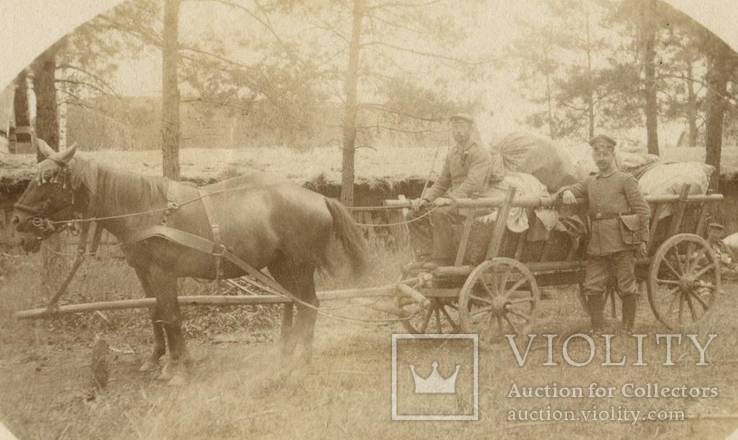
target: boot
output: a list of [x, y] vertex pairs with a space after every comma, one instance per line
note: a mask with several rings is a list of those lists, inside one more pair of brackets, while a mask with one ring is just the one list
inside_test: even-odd
[[632, 334], [634, 325], [637, 307], [637, 302], [636, 295], [627, 295], [622, 297], [622, 312], [623, 316], [622, 321], [623, 331], [627, 334]]
[[604, 328], [604, 322], [603, 313], [604, 303], [605, 303], [603, 294], [598, 294], [594, 295], [588, 295], [588, 309], [590, 316], [591, 321], [591, 325], [593, 333], [597, 334], [602, 332]]

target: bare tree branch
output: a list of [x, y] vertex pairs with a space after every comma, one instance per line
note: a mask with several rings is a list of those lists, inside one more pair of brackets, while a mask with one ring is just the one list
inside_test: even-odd
[[475, 66], [479, 66], [493, 63], [495, 60], [483, 60], [471, 61], [436, 53], [428, 52], [410, 48], [398, 46], [396, 45], [381, 41], [370, 41], [368, 42], [362, 43], [361, 47], [379, 46], [424, 57], [440, 59], [464, 65]]
[[99, 83], [104, 87], [110, 90], [110, 94], [117, 96], [117, 92], [116, 92], [114, 87], [98, 75], [92, 73], [78, 66], [73, 65], [71, 64], [65, 63], [57, 65], [57, 70], [66, 69], [73, 70], [81, 73], [89, 77]]
[[397, 115], [420, 121], [433, 123], [446, 121], [446, 118], [432, 118], [420, 116], [385, 107], [384, 105], [380, 104], [365, 103], [359, 105], [360, 109], [365, 109], [378, 110], [383, 112]]
[[375, 10], [389, 8], [422, 8], [430, 6], [434, 4], [440, 3], [444, 0], [429, 0], [424, 2], [392, 2], [376, 4], [376, 5], [368, 7], [367, 10]]
[[[84, 81], [80, 80], [66, 79], [56, 79], [55, 82], [57, 83], [77, 85], [89, 88], [98, 92], [104, 95], [111, 95], [108, 91], [105, 90], [94, 84]], [[117, 95], [112, 95], [117, 98]]]

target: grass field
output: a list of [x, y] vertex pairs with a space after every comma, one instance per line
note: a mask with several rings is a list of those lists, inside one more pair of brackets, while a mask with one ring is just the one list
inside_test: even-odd
[[[51, 321], [19, 322], [10, 318], [13, 311], [41, 304], [37, 257], [7, 257], [12, 270], [0, 288], [0, 385], [0, 420], [22, 439], [231, 439], [422, 438], [426, 439], [549, 438], [641, 438], [646, 439], [723, 438], [738, 427], [738, 393], [736, 389], [738, 354], [734, 339], [737, 330], [738, 286], [728, 284], [714, 313], [692, 333], [718, 335], [708, 349], [708, 366], [695, 366], [698, 357], [686, 340], [673, 351], [675, 366], [663, 366], [664, 346], [654, 344], [654, 334], [663, 331], [650, 312], [644, 296], [639, 304], [639, 331], [648, 334], [644, 347], [646, 366], [633, 366], [633, 343], [625, 337], [616, 337], [613, 350], [629, 357], [624, 367], [602, 367], [601, 344], [592, 364], [580, 369], [563, 364], [560, 343], [555, 344], [557, 367], [543, 366], [545, 350], [534, 349], [527, 364], [519, 368], [506, 342], [481, 352], [479, 367], [479, 422], [391, 421], [391, 333], [403, 333], [399, 325], [376, 327], [351, 325], [319, 316], [313, 361], [309, 366], [289, 365], [277, 353], [278, 316], [274, 308], [186, 309], [186, 326], [194, 362], [188, 384], [174, 389], [154, 380], [155, 373], [140, 373], [136, 370], [150, 348], [150, 332], [144, 311], [125, 311], [75, 316]], [[552, 399], [506, 397], [512, 386], [541, 386], [554, 383], [560, 386], [587, 386], [592, 383], [620, 388], [623, 384], [716, 387], [719, 394], [714, 398]], [[107, 259], [87, 262], [70, 288], [69, 302], [138, 297], [142, 296], [132, 271], [120, 261]], [[557, 410], [625, 409], [665, 411], [663, 415], [686, 416], [687, 421], [626, 423], [610, 422], [509, 422], [509, 410], [542, 409]], [[542, 302], [541, 319], [534, 330], [539, 333], [572, 333], [587, 326], [573, 289], [551, 290], [551, 299]], [[375, 246], [372, 252], [372, 271], [360, 280], [344, 275], [320, 279], [320, 289], [379, 285], [397, 278], [397, 268], [409, 258], [405, 251], [390, 252]], [[103, 337], [110, 345], [110, 382], [103, 391], [95, 392], [90, 368], [93, 340]], [[357, 317], [383, 318], [353, 302], [326, 303], [325, 308], [332, 313]], [[586, 344], [578, 343], [569, 346], [573, 359], [587, 358]], [[188, 281], [182, 293], [196, 293], [209, 287]], [[448, 348], [446, 356], [458, 355]]]

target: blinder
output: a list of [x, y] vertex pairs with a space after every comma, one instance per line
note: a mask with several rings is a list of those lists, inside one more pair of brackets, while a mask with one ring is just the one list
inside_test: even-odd
[[31, 215], [22, 224], [18, 225], [18, 232], [24, 232], [33, 233], [42, 238], [47, 238], [54, 233], [60, 230], [55, 224], [60, 221], [54, 221], [53, 216], [61, 212], [74, 206], [75, 202], [74, 191], [72, 191], [69, 179], [70, 174], [66, 167], [61, 167], [59, 171], [52, 180], [39, 184], [42, 185], [54, 185], [54, 189], [43, 202], [36, 206], [32, 206], [22, 203], [23, 199], [13, 205], [14, 209]]

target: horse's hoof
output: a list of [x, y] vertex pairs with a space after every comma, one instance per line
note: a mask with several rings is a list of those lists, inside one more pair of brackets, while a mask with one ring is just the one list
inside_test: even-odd
[[141, 372], [145, 372], [152, 371], [159, 368], [159, 362], [151, 359], [148, 359], [140, 366], [139, 371]]
[[187, 381], [186, 380], [185, 375], [179, 373], [172, 375], [167, 384], [169, 386], [181, 386], [185, 385]]
[[156, 379], [162, 381], [168, 381], [172, 379], [173, 377], [170, 366], [170, 362], [166, 362], [164, 366], [159, 374]]

